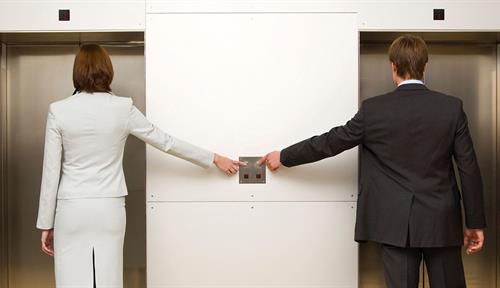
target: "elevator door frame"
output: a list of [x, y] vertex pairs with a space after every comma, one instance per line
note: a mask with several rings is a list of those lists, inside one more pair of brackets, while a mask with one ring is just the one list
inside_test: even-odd
[[[9, 50], [13, 47], [52, 47], [56, 48], [61, 47], [75, 47], [75, 51], [77, 46], [87, 43], [94, 43], [99, 44], [106, 48], [112, 49], [131, 48], [135, 49], [140, 48], [144, 49], [143, 32], [94, 32], [88, 33], [0, 33], [0, 144], [0, 288], [8, 288], [14, 285], [12, 276], [13, 268], [9, 266], [12, 255], [13, 246], [9, 247], [12, 236], [8, 233], [12, 228], [12, 223], [15, 219], [8, 215], [12, 208], [7, 204], [13, 199], [7, 194], [8, 170], [8, 153], [7, 148], [8, 136], [7, 138], [9, 123], [8, 118], [10, 114], [7, 113], [8, 107], [9, 90], [8, 67]], [[130, 277], [130, 283], [137, 284], [142, 287], [141, 279], [145, 279], [145, 274], [137, 273], [134, 270]], [[136, 103], [137, 107], [142, 110], [146, 109], [143, 100]], [[29, 240], [38, 247], [39, 242], [38, 238]], [[134, 139], [132, 145], [136, 146], [138, 140]], [[136, 87], [137, 84], [132, 84], [125, 87]], [[145, 207], [145, 197], [140, 197], [144, 202], [143, 206]], [[132, 95], [122, 95], [125, 96], [133, 96], [137, 94], [132, 92]], [[129, 146], [131, 141], [129, 140], [126, 145]], [[142, 81], [144, 90], [145, 80]], [[130, 192], [134, 194], [133, 187]], [[144, 91], [139, 95], [145, 95]], [[116, 55], [123, 55], [120, 52]], [[121, 61], [115, 64], [120, 65]], [[145, 77], [141, 73], [140, 77]], [[124, 278], [127, 276], [124, 272]], [[131, 90], [127, 88], [126, 91]]]
[[[491, 121], [491, 134], [492, 140], [490, 149], [483, 151], [490, 151], [491, 155], [491, 161], [490, 166], [491, 170], [482, 172], [487, 173], [492, 182], [491, 190], [484, 193], [491, 192], [485, 196], [485, 201], [489, 198], [492, 203], [486, 203], [490, 208], [492, 212], [486, 230], [486, 242], [491, 241], [495, 242], [489, 248], [489, 253], [493, 254], [484, 258], [489, 265], [494, 265], [489, 275], [491, 276], [491, 287], [500, 287], [500, 269], [499, 265], [500, 261], [500, 213], [497, 208], [500, 207], [500, 188], [498, 184], [500, 177], [498, 166], [500, 163], [500, 142], [500, 118], [498, 114], [500, 110], [500, 104], [498, 103], [500, 79], [499, 71], [500, 67], [500, 33], [494, 32], [412, 32], [408, 34], [420, 35], [426, 42], [440, 46], [452, 45], [486, 45], [491, 47], [494, 51], [490, 63], [496, 70], [492, 72], [490, 82], [495, 86], [496, 90], [492, 88], [491, 95], [491, 111]], [[408, 33], [396, 32], [361, 32], [360, 36], [361, 46], [365, 44], [382, 44], [388, 46], [396, 38], [401, 35]], [[421, 287], [430, 287], [426, 275], [421, 275]], [[389, 61], [387, 58], [387, 65], [388, 77], [390, 77], [389, 66]], [[363, 77], [361, 75], [360, 80], [360, 89], [362, 89], [361, 82]], [[362, 287], [383, 287], [382, 286], [359, 286]], [[424, 266], [421, 271], [425, 273]], [[380, 53], [387, 53], [387, 50]], [[432, 58], [429, 63], [432, 65]], [[489, 141], [489, 138], [483, 141]]]
[[500, 287], [500, 240], [500, 212], [498, 211], [500, 206], [500, 185], [498, 185], [498, 179], [500, 179], [500, 169], [498, 169], [500, 166], [500, 147], [499, 143], [500, 139], [500, 118], [498, 114], [500, 110], [500, 103], [499, 99], [500, 95], [500, 87], [499, 89], [500, 81], [500, 42], [497, 45], [497, 55], [496, 59], [497, 63], [496, 74], [496, 83], [497, 87], [496, 100], [496, 159], [496, 178], [497, 182], [496, 189], [497, 200], [496, 204], [496, 208], [497, 214], [496, 221], [496, 237], [497, 241], [496, 250], [496, 277], [496, 288]]
[[7, 131], [6, 126], [7, 126], [6, 99], [7, 88], [6, 81], [7, 83], [6, 74], [6, 45], [2, 42], [0, 42], [0, 288], [7, 288], [9, 279], [8, 278], [9, 273], [8, 268], [8, 228], [7, 224], [8, 222], [7, 207], [6, 178], [6, 135]]

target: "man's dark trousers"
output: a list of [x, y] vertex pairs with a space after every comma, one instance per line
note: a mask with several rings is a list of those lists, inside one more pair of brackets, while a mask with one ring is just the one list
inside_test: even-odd
[[387, 245], [382, 245], [382, 258], [384, 266], [384, 271], [385, 281], [388, 288], [418, 288], [420, 265], [423, 258], [427, 269], [431, 288], [461, 288], [466, 287], [461, 255], [461, 247], [419, 248], [404, 248]]

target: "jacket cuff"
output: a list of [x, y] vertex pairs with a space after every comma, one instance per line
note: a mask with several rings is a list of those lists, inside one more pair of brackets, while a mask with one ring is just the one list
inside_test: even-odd
[[290, 156], [288, 151], [287, 149], [289, 148], [286, 148], [280, 151], [280, 161], [282, 165], [286, 167], [290, 167], [292, 166], [290, 162]]
[[470, 229], [482, 229], [486, 227], [486, 222], [485, 217], [484, 215], [476, 216], [466, 215], [466, 227]]
[[54, 228], [53, 225], [53, 223], [43, 223], [43, 221], [39, 220], [38, 219], [36, 226], [37, 229], [42, 230], [50, 230]]

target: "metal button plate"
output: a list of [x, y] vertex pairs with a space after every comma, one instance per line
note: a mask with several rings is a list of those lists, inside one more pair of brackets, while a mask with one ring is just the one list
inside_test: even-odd
[[239, 157], [239, 161], [248, 163], [246, 166], [241, 166], [239, 172], [239, 184], [266, 184], [266, 168], [265, 164], [260, 167], [257, 163], [262, 157]]

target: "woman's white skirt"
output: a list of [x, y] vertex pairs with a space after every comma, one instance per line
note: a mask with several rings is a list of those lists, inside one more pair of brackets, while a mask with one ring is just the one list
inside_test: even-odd
[[92, 288], [95, 282], [96, 288], [121, 288], [123, 284], [123, 247], [126, 223], [125, 202], [125, 197], [117, 197], [115, 198], [100, 198], [66, 199], [57, 201], [54, 229], [54, 252], [56, 287], [61, 288]]

